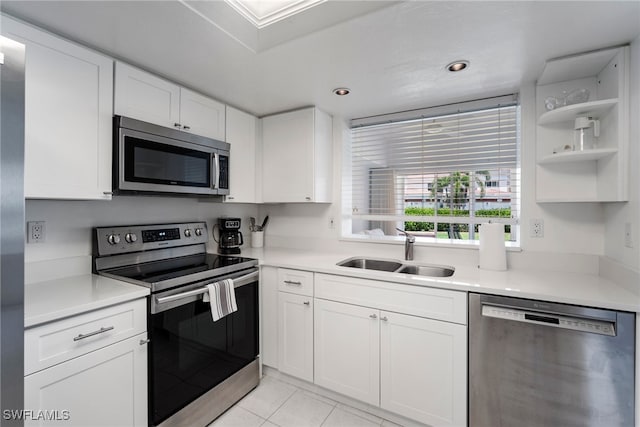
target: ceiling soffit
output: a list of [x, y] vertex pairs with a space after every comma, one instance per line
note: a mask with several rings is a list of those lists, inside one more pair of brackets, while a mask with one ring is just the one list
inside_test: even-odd
[[386, 7], [398, 3], [398, 1], [379, 1], [375, 0], [353, 1], [301, 0], [293, 1], [260, 1], [255, 5], [247, 5], [246, 0], [207, 1], [193, 0], [178, 0], [185, 6], [210, 24], [221, 30], [237, 42], [254, 53], [259, 53], [287, 42]]

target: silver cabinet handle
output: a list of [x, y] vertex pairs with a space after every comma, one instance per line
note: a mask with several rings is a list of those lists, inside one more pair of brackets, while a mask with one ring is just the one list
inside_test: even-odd
[[375, 314], [371, 314], [369, 317], [373, 319], [377, 319], [377, 315]]
[[232, 200], [234, 200], [236, 198], [232, 196], [227, 196], [227, 199]]
[[114, 326], [110, 326], [108, 327], [102, 327], [98, 330], [90, 333], [84, 334], [80, 334], [72, 339], [75, 341], [78, 341], [89, 337], [104, 333], [110, 331], [114, 329]]
[[146, 339], [142, 340], [142, 338], [139, 342], [139, 346], [140, 344], [141, 346], [147, 344], [151, 341], [150, 339]]
[[381, 320], [386, 322], [387, 320], [388, 322], [388, 318], [386, 316], [382, 316], [384, 317], [381, 317]]
[[305, 197], [305, 200], [310, 201], [313, 199], [310, 197]]
[[310, 306], [310, 302], [308, 301], [306, 301], [302, 303], [305, 304], [303, 305]]
[[111, 191], [104, 191], [103, 194], [106, 195], [113, 195], [113, 192]]
[[179, 128], [181, 128], [181, 124], [179, 123], [174, 123], [174, 127]]
[[188, 126], [184, 125], [183, 128], [185, 130], [190, 130], [190, 126]]
[[300, 286], [302, 285], [302, 283], [298, 281], [293, 281], [285, 280], [284, 283], [289, 285], [293, 285]]

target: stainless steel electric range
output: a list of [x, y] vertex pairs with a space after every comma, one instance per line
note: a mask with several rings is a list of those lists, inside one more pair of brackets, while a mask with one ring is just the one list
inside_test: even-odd
[[[205, 426], [259, 384], [258, 348], [259, 336], [258, 299], [258, 260], [241, 257], [207, 254], [208, 229], [205, 222], [183, 223], [129, 226], [99, 227], [94, 229], [93, 269], [94, 273], [150, 288], [148, 307], [148, 370], [149, 426]], [[233, 278], [238, 310], [213, 323], [209, 304], [202, 301], [207, 284], [228, 278]]]

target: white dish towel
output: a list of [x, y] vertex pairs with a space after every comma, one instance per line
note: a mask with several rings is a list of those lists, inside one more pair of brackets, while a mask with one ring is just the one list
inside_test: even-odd
[[232, 279], [226, 279], [221, 281], [212, 283], [207, 285], [208, 292], [205, 293], [203, 297], [203, 302], [210, 302], [212, 318], [214, 322], [231, 313], [237, 311], [237, 307], [235, 295], [234, 283]]

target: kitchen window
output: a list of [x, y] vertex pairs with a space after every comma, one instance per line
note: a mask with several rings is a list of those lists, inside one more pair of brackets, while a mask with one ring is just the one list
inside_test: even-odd
[[520, 111], [516, 95], [504, 96], [402, 113], [351, 120], [351, 138], [345, 147], [345, 158], [343, 176], [343, 237], [372, 241], [391, 241], [403, 239], [396, 229], [403, 229], [416, 236], [418, 242], [444, 243], [468, 245], [477, 244], [479, 237], [478, 225], [491, 221], [505, 224], [505, 240], [508, 246], [519, 246], [518, 221], [520, 209]]

